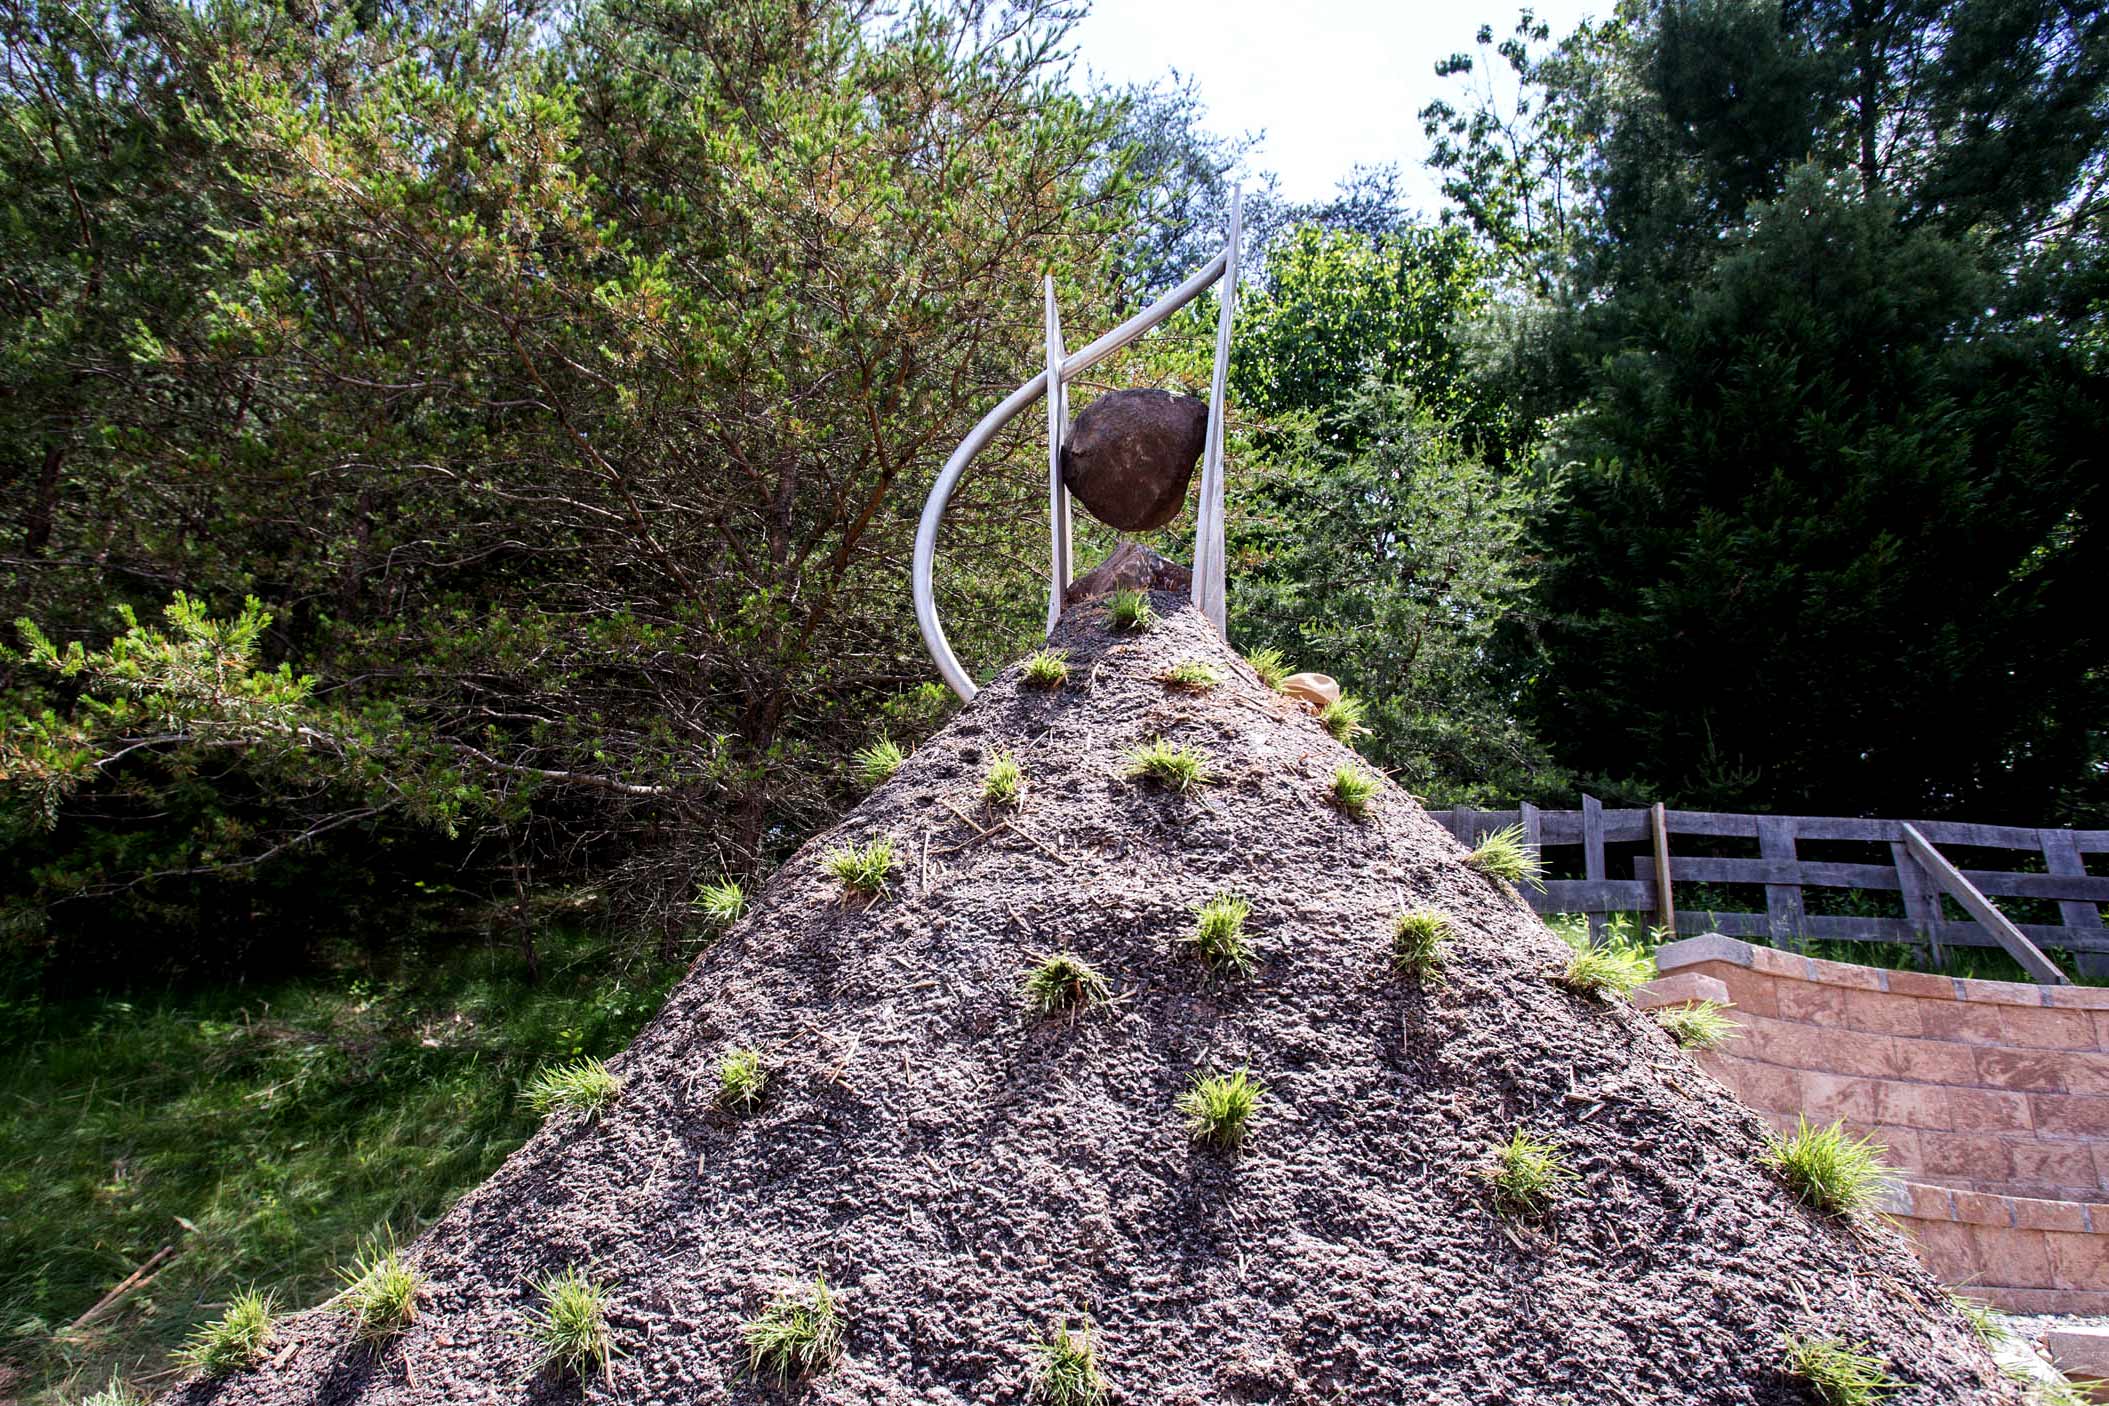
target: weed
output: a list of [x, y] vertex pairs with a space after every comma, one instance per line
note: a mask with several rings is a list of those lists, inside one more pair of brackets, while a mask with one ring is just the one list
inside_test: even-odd
[[887, 737], [854, 753], [853, 758], [863, 784], [868, 788], [875, 788], [892, 779], [906, 761], [906, 755], [900, 747]]
[[807, 1290], [778, 1295], [762, 1312], [742, 1325], [742, 1336], [748, 1350], [750, 1371], [757, 1376], [772, 1376], [786, 1386], [792, 1379], [815, 1373], [832, 1363], [841, 1352], [846, 1324], [837, 1301], [820, 1275]]
[[1183, 940], [1194, 945], [1206, 962], [1219, 972], [1250, 973], [1255, 964], [1245, 927], [1252, 906], [1242, 898], [1227, 893], [1218, 895], [1195, 908], [1196, 926]]
[[1354, 695], [1344, 695], [1323, 708], [1318, 715], [1319, 724], [1337, 740], [1344, 743], [1351, 743], [1355, 736], [1370, 731], [1365, 725], [1366, 705]]
[[822, 862], [827, 873], [843, 885], [846, 891], [872, 896], [883, 893], [896, 862], [893, 844], [890, 838], [883, 837], [872, 841], [861, 850], [854, 845], [837, 848], [828, 852]]
[[1108, 606], [1108, 618], [1110, 626], [1114, 631], [1141, 633], [1152, 629], [1158, 619], [1147, 592], [1135, 589], [1120, 589], [1110, 596]]
[[273, 1327], [271, 1298], [252, 1289], [234, 1297], [221, 1317], [197, 1328], [178, 1354], [183, 1363], [209, 1377], [220, 1377], [255, 1365], [264, 1355]]
[[1023, 682], [1035, 687], [1052, 690], [1062, 687], [1069, 678], [1070, 668], [1065, 651], [1041, 649], [1027, 659], [1023, 672]]
[[589, 1366], [598, 1367], [612, 1381], [613, 1340], [607, 1319], [608, 1291], [574, 1267], [569, 1267], [560, 1275], [552, 1276], [534, 1285], [542, 1303], [530, 1313], [526, 1335], [538, 1350], [537, 1368], [584, 1375]]
[[716, 884], [705, 883], [699, 887], [697, 905], [708, 925], [719, 931], [732, 927], [746, 912], [746, 898], [742, 885], [728, 878]]
[[1889, 1374], [1886, 1363], [1868, 1352], [1866, 1343], [1850, 1346], [1838, 1338], [1789, 1334], [1782, 1337], [1787, 1373], [1807, 1383], [1823, 1406], [1869, 1406], [1893, 1394], [1902, 1385]]
[[539, 1115], [545, 1116], [557, 1110], [575, 1110], [591, 1113], [599, 1111], [615, 1098], [623, 1083], [600, 1059], [584, 1058], [568, 1064], [549, 1067], [539, 1072], [522, 1090], [521, 1099]]
[[1038, 1360], [1034, 1372], [1034, 1388], [1037, 1398], [1049, 1406], [1100, 1406], [1107, 1398], [1106, 1384], [1097, 1366], [1091, 1329], [1088, 1320], [1081, 1329], [1072, 1332], [1066, 1323], [1057, 1323], [1048, 1339], [1031, 1345], [1031, 1351]]
[[1195, 786], [1207, 784], [1213, 779], [1207, 754], [1199, 748], [1185, 748], [1160, 738], [1149, 744], [1132, 749], [1126, 755], [1123, 775], [1128, 779], [1151, 782], [1177, 792], [1184, 792]]
[[1681, 1048], [1703, 1050], [1715, 1049], [1741, 1029], [1741, 1025], [1724, 1014], [1727, 1007], [1721, 1002], [1701, 1000], [1659, 1009], [1654, 1013], [1658, 1022]]
[[1850, 1136], [1842, 1119], [1826, 1127], [1813, 1127], [1801, 1116], [1795, 1133], [1785, 1137], [1769, 1136], [1765, 1161], [1778, 1173], [1798, 1199], [1824, 1213], [1848, 1216], [1871, 1205], [1894, 1170], [1879, 1159], [1883, 1148], [1870, 1138]]
[[1159, 681], [1170, 687], [1197, 692], [1203, 692], [1215, 688], [1220, 682], [1220, 677], [1213, 667], [1199, 660], [1182, 660], [1168, 668], [1158, 676]]
[[982, 789], [983, 797], [989, 804], [1016, 807], [1022, 800], [1024, 773], [1015, 758], [1007, 753], [997, 756], [985, 776]]
[[1615, 933], [1609, 934], [1604, 945], [1591, 944], [1585, 927], [1579, 934], [1570, 929], [1558, 932], [1571, 948], [1567, 964], [1554, 979], [1561, 985], [1576, 993], [1601, 998], [1608, 996], [1625, 997], [1657, 975], [1654, 961], [1647, 951]]
[[1038, 1015], [1051, 1015], [1066, 1010], [1087, 1007], [1106, 998], [1109, 993], [1108, 983], [1096, 970], [1081, 958], [1067, 952], [1046, 954], [1039, 957], [1023, 983], [1022, 992], [1029, 1010]]
[[1525, 842], [1520, 824], [1480, 834], [1477, 846], [1467, 857], [1467, 862], [1485, 873], [1520, 886], [1543, 890], [1543, 860], [1538, 850]]
[[1231, 1074], [1196, 1075], [1189, 1088], [1178, 1100], [1177, 1109], [1186, 1116], [1189, 1133], [1193, 1140], [1212, 1144], [1224, 1150], [1233, 1150], [1241, 1145], [1247, 1134], [1251, 1116], [1265, 1092], [1264, 1086], [1252, 1078], [1248, 1070], [1242, 1069]]
[[406, 1329], [417, 1316], [417, 1300], [423, 1287], [421, 1278], [392, 1247], [384, 1253], [373, 1251], [355, 1261], [351, 1269], [341, 1272], [346, 1284], [339, 1301], [351, 1318], [354, 1341], [374, 1347]]
[[145, 1406], [146, 1398], [128, 1384], [120, 1380], [112, 1380], [100, 1390], [82, 1399], [78, 1406]]
[[768, 1074], [761, 1053], [756, 1049], [742, 1047], [729, 1050], [719, 1062], [717, 1100], [719, 1106], [735, 1113], [750, 1114], [760, 1107], [768, 1079]]
[[1292, 671], [1282, 651], [1272, 648], [1262, 648], [1246, 655], [1245, 660], [1266, 687], [1278, 691]]
[[1403, 972], [1424, 982], [1440, 972], [1446, 949], [1453, 936], [1452, 928], [1445, 916], [1435, 910], [1423, 909], [1400, 914], [1395, 921], [1393, 935], [1393, 956], [1395, 965]]
[[1512, 1212], [1528, 1216], [1543, 1215], [1564, 1187], [1578, 1179], [1556, 1142], [1538, 1140], [1519, 1127], [1507, 1143], [1497, 1145], [1488, 1178], [1494, 1189], [1497, 1204]]
[[1365, 816], [1370, 801], [1377, 789], [1377, 780], [1354, 766], [1342, 766], [1336, 770], [1331, 787], [1331, 796], [1334, 804], [1346, 814], [1358, 818]]

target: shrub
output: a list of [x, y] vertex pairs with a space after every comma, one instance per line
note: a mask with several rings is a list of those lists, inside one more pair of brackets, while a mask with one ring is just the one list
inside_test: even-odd
[[590, 1113], [599, 1111], [614, 1099], [623, 1084], [600, 1059], [586, 1058], [542, 1070], [523, 1088], [521, 1098], [539, 1115], [546, 1116], [556, 1110], [575, 1110]]
[[608, 1296], [605, 1288], [588, 1278], [573, 1266], [534, 1285], [541, 1302], [530, 1314], [526, 1335], [538, 1350], [537, 1368], [584, 1375], [588, 1367], [598, 1367], [612, 1381], [613, 1340], [607, 1319]]
[[746, 897], [741, 885], [729, 877], [718, 883], [700, 885], [698, 893], [697, 905], [706, 923], [714, 929], [721, 931], [730, 927], [742, 917], [746, 910]]
[[852, 754], [860, 777], [866, 788], [875, 788], [890, 780], [906, 761], [906, 755], [900, 747], [888, 738], [882, 738], [877, 742]]
[[779, 1294], [759, 1315], [743, 1324], [742, 1336], [748, 1351], [750, 1371], [757, 1376], [773, 1376], [782, 1385], [828, 1367], [841, 1353], [845, 1326], [839, 1305], [822, 1276], [801, 1292]]
[[892, 839], [881, 837], [861, 849], [851, 845], [830, 850], [822, 861], [824, 869], [849, 892], [872, 896], [883, 893], [896, 862]]
[[1037, 1398], [1049, 1406], [1101, 1406], [1107, 1399], [1106, 1383], [1097, 1366], [1089, 1321], [1073, 1333], [1066, 1323], [1058, 1323], [1046, 1341], [1033, 1344], [1031, 1350], [1037, 1361], [1034, 1371], [1034, 1390]]
[[1211, 690], [1219, 684], [1220, 678], [1215, 669], [1206, 663], [1198, 660], [1183, 660], [1173, 665], [1158, 676], [1159, 680], [1167, 686], [1197, 692]]
[[1331, 787], [1331, 796], [1334, 804], [1346, 814], [1358, 818], [1365, 816], [1370, 801], [1377, 789], [1376, 779], [1360, 769], [1350, 766], [1342, 766], [1336, 770]]
[[1195, 786], [1207, 784], [1213, 779], [1207, 754], [1199, 748], [1184, 748], [1160, 738], [1149, 744], [1132, 749], [1126, 755], [1123, 775], [1128, 779], [1153, 783], [1176, 792], [1184, 792]]
[[1115, 631], [1140, 633], [1150, 630], [1158, 619], [1147, 592], [1135, 589], [1120, 589], [1110, 596], [1108, 606], [1109, 626]]
[[1227, 893], [1218, 895], [1195, 909], [1196, 926], [1184, 939], [1195, 946], [1205, 961], [1219, 972], [1249, 973], [1255, 965], [1245, 926], [1251, 912], [1251, 905], [1242, 898]]
[[1726, 1005], [1708, 999], [1657, 1009], [1656, 1019], [1681, 1048], [1712, 1050], [1743, 1028], [1724, 1014]]
[[1477, 846], [1467, 857], [1467, 862], [1483, 872], [1514, 884], [1543, 890], [1543, 860], [1538, 850], [1525, 842], [1521, 825], [1511, 825], [1495, 831], [1480, 834]]
[[1081, 958], [1069, 953], [1050, 953], [1039, 958], [1023, 983], [1023, 994], [1029, 1010], [1038, 1015], [1051, 1015], [1065, 1010], [1083, 1008], [1105, 999], [1109, 993], [1108, 983], [1096, 970]]
[[1263, 648], [1247, 654], [1244, 658], [1263, 684], [1269, 688], [1278, 691], [1292, 671], [1281, 650], [1272, 648]]
[[1488, 1174], [1498, 1206], [1518, 1214], [1533, 1216], [1546, 1213], [1562, 1189], [1577, 1179], [1556, 1142], [1535, 1140], [1525, 1129], [1517, 1129], [1508, 1142], [1496, 1146], [1493, 1165]]
[[1807, 1383], [1823, 1406], [1869, 1406], [1893, 1394], [1901, 1384], [1888, 1373], [1886, 1363], [1869, 1352], [1865, 1343], [1851, 1346], [1833, 1337], [1803, 1336], [1790, 1333], [1782, 1338], [1787, 1373]]
[[717, 1101], [720, 1106], [735, 1113], [748, 1114], [760, 1107], [768, 1079], [767, 1071], [759, 1050], [741, 1047], [728, 1051], [719, 1063]]
[[1881, 1147], [1870, 1138], [1850, 1136], [1842, 1119], [1826, 1127], [1811, 1127], [1805, 1116], [1799, 1119], [1796, 1132], [1786, 1137], [1769, 1136], [1765, 1158], [1799, 1200], [1823, 1212], [1836, 1215], [1851, 1215], [1871, 1205], [1894, 1170], [1880, 1160]]
[[1024, 779], [1024, 774], [1018, 762], [1006, 752], [995, 759], [984, 778], [982, 793], [985, 800], [992, 805], [1015, 806], [1021, 802]]
[[1345, 695], [1327, 704], [1317, 715], [1321, 726], [1338, 741], [1349, 744], [1356, 735], [1370, 731], [1365, 725], [1366, 707], [1360, 699], [1351, 695]]
[[1178, 1100], [1178, 1110], [1185, 1115], [1190, 1136], [1196, 1141], [1208, 1143], [1225, 1150], [1236, 1150], [1247, 1136], [1251, 1116], [1265, 1092], [1264, 1086], [1250, 1076], [1249, 1071], [1242, 1069], [1232, 1074], [1196, 1075], [1190, 1087]]
[[385, 1253], [373, 1252], [356, 1260], [351, 1270], [341, 1272], [347, 1284], [339, 1299], [351, 1319], [354, 1340], [373, 1347], [406, 1329], [415, 1320], [422, 1283], [420, 1276], [403, 1261], [398, 1252], [392, 1248]]
[[1554, 980], [1575, 993], [1601, 998], [1608, 996], [1625, 997], [1656, 976], [1654, 960], [1646, 951], [1625, 941], [1614, 931], [1603, 945], [1592, 945], [1584, 928], [1578, 938], [1570, 931], [1560, 932], [1571, 948], [1567, 963]]
[[1394, 923], [1393, 956], [1395, 965], [1403, 972], [1424, 981], [1437, 974], [1442, 966], [1446, 949], [1454, 934], [1445, 916], [1435, 910], [1422, 909], [1400, 914]]
[[1023, 672], [1023, 682], [1035, 687], [1052, 690], [1062, 687], [1069, 678], [1070, 668], [1065, 651], [1041, 649], [1027, 659]]
[[233, 1298], [220, 1318], [196, 1328], [179, 1352], [181, 1362], [209, 1377], [220, 1377], [254, 1366], [263, 1357], [273, 1329], [272, 1305], [269, 1297], [252, 1289]]

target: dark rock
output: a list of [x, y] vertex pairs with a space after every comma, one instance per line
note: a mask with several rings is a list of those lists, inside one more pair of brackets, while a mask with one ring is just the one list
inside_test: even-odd
[[1122, 540], [1099, 566], [1071, 582], [1064, 594], [1065, 603], [1072, 604], [1107, 595], [1121, 589], [1191, 592], [1193, 578], [1190, 570], [1135, 542]]
[[1062, 482], [1095, 518], [1124, 532], [1159, 528], [1176, 516], [1185, 499], [1192, 474], [1205, 445], [1208, 411], [1205, 401], [1160, 390], [1140, 389], [1112, 392], [1097, 398], [1074, 418], [1063, 440], [1061, 462]]

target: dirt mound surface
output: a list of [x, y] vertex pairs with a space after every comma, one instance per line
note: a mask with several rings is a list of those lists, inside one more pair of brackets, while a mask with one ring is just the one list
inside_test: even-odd
[[[1090, 1316], [1114, 1400], [1123, 1403], [1801, 1403], [1816, 1399], [1782, 1371], [1781, 1334], [1814, 1331], [1868, 1344], [1906, 1385], [1896, 1401], [1954, 1406], [2019, 1400], [1894, 1233], [1811, 1215], [1764, 1168], [1762, 1127], [1633, 1009], [1573, 995], [1546, 979], [1566, 951], [1507, 887], [1464, 864], [1461, 848], [1388, 781], [1359, 821], [1328, 804], [1334, 770], [1355, 756], [1253, 676], [1198, 615], [1163, 595], [1153, 631], [1113, 636], [1099, 606], [1071, 611], [1053, 643], [1070, 649], [1070, 682], [1049, 692], [1008, 671], [866, 802], [790, 862], [615, 1066], [626, 1086], [601, 1115], [561, 1114], [406, 1252], [430, 1286], [415, 1326], [378, 1353], [353, 1346], [343, 1313], [325, 1305], [284, 1321], [261, 1367], [177, 1392], [194, 1402], [760, 1402], [785, 1394], [748, 1373], [741, 1326], [786, 1285], [824, 1273], [847, 1315], [840, 1360], [790, 1393], [811, 1403], [1021, 1403], [1034, 1399], [1030, 1345], [1064, 1317]], [[538, 1372], [526, 1337], [537, 1281], [575, 1266], [609, 1288], [613, 1380]], [[1520, 1127], [1561, 1144], [1578, 1177], [1539, 1220], [1500, 1213], [1484, 1176], [1493, 1146]], [[1195, 1145], [1174, 1105], [1198, 1071], [1249, 1069], [1267, 1088], [1241, 1152]], [[1114, 999], [1074, 1019], [1029, 1017], [1019, 987], [1035, 953], [1079, 953], [1108, 978]], [[1197, 904], [1221, 892], [1250, 901], [1254, 973], [1217, 977], [1186, 942]], [[1393, 917], [1420, 905], [1443, 909], [1457, 930], [1444, 979], [1423, 988], [1390, 963]], [[1215, 780], [1181, 795], [1122, 778], [1124, 754], [1159, 737], [1207, 752]], [[827, 851], [884, 837], [901, 856], [886, 897], [851, 903], [821, 865]], [[763, 1052], [771, 1079], [759, 1111], [736, 1117], [715, 1106], [717, 1061], [747, 1045]], [[1023, 807], [994, 810], [980, 796], [987, 767], [1007, 751], [1025, 770]], [[1159, 674], [1185, 659], [1212, 664], [1223, 682], [1205, 693], [1168, 687]]]

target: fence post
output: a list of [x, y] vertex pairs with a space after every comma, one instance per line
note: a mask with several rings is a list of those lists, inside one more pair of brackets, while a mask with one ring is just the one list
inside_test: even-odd
[[[1582, 829], [1584, 878], [1594, 884], [1606, 879], [1606, 864], [1604, 850], [1604, 829], [1601, 801], [1585, 793], [1582, 798]], [[1592, 944], [1600, 938], [1603, 922], [1603, 914], [1593, 909], [1584, 909], [1588, 933]]]
[[1939, 897], [1930, 877], [1902, 839], [1890, 842], [1907, 922], [1924, 933], [1929, 946], [1928, 963], [1936, 970], [1944, 970], [1946, 965], [1944, 949], [1937, 932], [1941, 917]]
[[1914, 856], [1939, 885], [1962, 905], [2032, 977], [2044, 984], [2066, 984], [2069, 979], [1998, 908], [1908, 822], [1902, 826], [1904, 840]]
[[[1769, 936], [1773, 945], [1790, 950], [1802, 950], [1806, 919], [1800, 884], [1767, 883], [1765, 887]], [[1797, 856], [1793, 825], [1789, 817], [1761, 816], [1756, 819], [1761, 857], [1769, 861], [1795, 863]]]
[[1659, 801], [1651, 805], [1649, 815], [1655, 865], [1655, 880], [1657, 903], [1657, 926], [1673, 941], [1677, 936], [1665, 804]]
[[[2085, 876], [2087, 871], [2070, 829], [2046, 828], [2039, 832], [2047, 872], [2053, 875]], [[2062, 924], [2069, 928], [2100, 931], [2103, 927], [2099, 906], [2091, 901], [2060, 900], [2059, 907]], [[2109, 976], [2109, 955], [2073, 951], [2072, 956], [2081, 974], [2092, 977]]]

